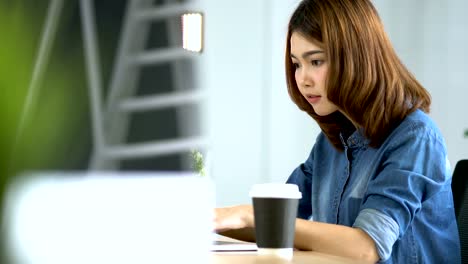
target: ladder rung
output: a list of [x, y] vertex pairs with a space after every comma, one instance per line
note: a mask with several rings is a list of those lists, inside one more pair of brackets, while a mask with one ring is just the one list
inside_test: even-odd
[[153, 109], [157, 109], [169, 107], [182, 105], [201, 101], [205, 97], [203, 92], [197, 91], [186, 91], [184, 92], [179, 92], [161, 95], [149, 96], [127, 99], [122, 102], [119, 106], [120, 111], [130, 112], [137, 111], [143, 111]]
[[130, 64], [142, 65], [155, 64], [167, 62], [181, 59], [186, 58], [190, 58], [194, 57], [198, 53], [191, 52], [184, 49], [180, 47], [175, 47], [177, 48], [172, 48], [158, 49], [144, 52], [140, 54], [130, 57]]
[[131, 144], [120, 146], [107, 147], [104, 153], [105, 157], [111, 159], [128, 159], [150, 157], [174, 154], [184, 152], [190, 151], [194, 149], [198, 149], [205, 148], [209, 145], [206, 139], [201, 137], [193, 137], [195, 138], [178, 139], [168, 140], [153, 142]]
[[167, 4], [167, 5], [156, 7], [152, 7], [148, 9], [142, 10], [135, 14], [133, 18], [140, 20], [150, 19], [153, 20], [159, 20], [176, 16], [181, 15], [188, 12], [197, 12], [193, 5], [187, 4]]

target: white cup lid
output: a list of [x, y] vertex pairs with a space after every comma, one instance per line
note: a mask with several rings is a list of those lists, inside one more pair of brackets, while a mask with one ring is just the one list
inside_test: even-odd
[[266, 183], [264, 184], [257, 184], [253, 185], [250, 191], [249, 195], [250, 197], [269, 198], [286, 198], [299, 199], [303, 197], [296, 184], [274, 183]]

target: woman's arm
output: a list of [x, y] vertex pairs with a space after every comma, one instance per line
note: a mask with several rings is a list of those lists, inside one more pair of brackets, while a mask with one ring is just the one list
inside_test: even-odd
[[301, 250], [308, 250], [315, 251], [362, 260], [375, 263], [380, 259], [373, 239], [366, 233], [362, 230], [358, 228], [354, 228], [340, 225], [309, 221], [302, 219], [296, 219], [295, 247]]
[[[344, 226], [310, 221], [302, 219], [296, 219], [295, 248], [302, 250], [316, 251], [371, 262], [377, 262], [379, 258], [375, 244], [372, 238], [359, 228], [355, 228]], [[253, 209], [251, 205], [240, 205], [231, 207], [217, 208], [215, 212], [215, 229], [217, 233], [230, 237], [247, 241], [254, 241], [254, 224]]]

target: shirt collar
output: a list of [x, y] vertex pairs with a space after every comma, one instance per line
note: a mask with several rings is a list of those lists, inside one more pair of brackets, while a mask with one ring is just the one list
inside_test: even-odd
[[343, 145], [343, 146], [351, 148], [355, 148], [359, 147], [368, 146], [370, 141], [370, 140], [365, 137], [362, 128], [356, 130], [348, 137], [346, 141], [345, 142], [344, 137], [342, 133], [340, 133], [340, 138]]

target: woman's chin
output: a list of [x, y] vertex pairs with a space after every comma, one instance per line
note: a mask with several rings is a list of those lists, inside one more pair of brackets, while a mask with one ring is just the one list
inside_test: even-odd
[[315, 113], [320, 116], [327, 116], [337, 111], [336, 109], [331, 110], [330, 108], [330, 110], [318, 109], [314, 108]]

